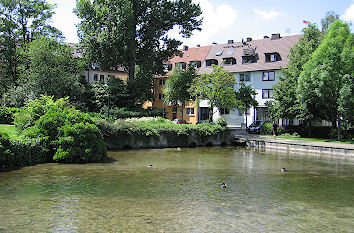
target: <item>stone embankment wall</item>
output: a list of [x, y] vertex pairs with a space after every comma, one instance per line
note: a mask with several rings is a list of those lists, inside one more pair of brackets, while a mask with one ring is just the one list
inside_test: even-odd
[[183, 135], [178, 135], [174, 133], [161, 133], [159, 136], [153, 135], [152, 136], [134, 135], [129, 134], [117, 136], [114, 135], [106, 136], [105, 139], [108, 149], [126, 149], [149, 148], [157, 148], [180, 147], [194, 147], [213, 146], [217, 146], [230, 145], [234, 142], [234, 138], [232, 134], [228, 131], [224, 131], [217, 134], [210, 136], [202, 136], [198, 135], [194, 132], [192, 132], [188, 135], [182, 134]]
[[310, 145], [293, 143], [285, 142], [280, 142], [260, 140], [251, 140], [253, 139], [244, 141], [245, 145], [249, 146], [250, 147], [263, 149], [268, 150], [272, 150], [272, 149], [285, 151], [290, 152], [301, 152], [312, 153], [325, 154], [345, 156], [354, 156], [354, 149], [350, 148], [340, 147], [340, 145], [338, 145], [338, 147], [327, 146], [317, 145]]

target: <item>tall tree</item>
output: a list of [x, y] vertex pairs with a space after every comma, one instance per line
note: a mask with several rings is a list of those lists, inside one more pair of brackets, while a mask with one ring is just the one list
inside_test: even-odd
[[338, 139], [340, 136], [340, 127], [341, 121], [344, 115], [341, 109], [341, 97], [340, 92], [349, 87], [346, 83], [352, 83], [354, 75], [354, 50], [353, 46], [354, 42], [354, 34], [350, 32], [349, 25], [338, 20], [330, 26], [325, 37], [320, 45], [313, 54], [310, 59], [305, 65], [303, 70], [299, 78], [298, 89], [297, 89], [299, 100], [303, 106], [309, 113], [317, 119], [331, 121], [334, 127], [338, 126]]
[[108, 1], [102, 0], [78, 0], [75, 12], [82, 20], [79, 25], [79, 34], [80, 42], [85, 49], [86, 54], [91, 62], [97, 62], [103, 70], [107, 70], [113, 67], [120, 66], [125, 67], [129, 75], [128, 83], [134, 80], [136, 64], [140, 66], [142, 70], [154, 73], [163, 73], [163, 61], [165, 61], [177, 53], [177, 49], [182, 43], [174, 39], [169, 38], [168, 31], [178, 25], [181, 34], [185, 37], [189, 37], [195, 29], [200, 30], [200, 26], [202, 22], [199, 18], [201, 11], [200, 6], [192, 3], [192, 0], [112, 0]]
[[189, 66], [187, 70], [179, 69], [178, 68], [174, 69], [172, 73], [168, 76], [165, 87], [164, 92], [164, 100], [166, 104], [174, 106], [178, 106], [180, 102], [181, 103], [182, 109], [182, 119], [183, 117], [183, 110], [186, 102], [192, 99], [191, 95], [189, 91], [193, 81], [197, 76], [195, 69], [193, 66]]
[[[243, 82], [242, 84], [241, 82], [240, 87], [236, 93], [236, 98], [242, 103], [240, 107], [239, 108], [244, 110], [247, 113], [247, 109], [248, 109], [253, 106], [253, 107], [257, 107], [258, 106], [258, 102], [256, 101], [255, 97], [257, 93], [252, 87], [253, 86], [246, 86]], [[247, 127], [247, 114], [246, 115], [246, 129]]]
[[329, 11], [325, 14], [327, 15], [322, 19], [321, 20], [322, 32], [327, 32], [327, 31], [332, 23], [333, 23], [337, 20], [338, 20], [340, 16], [333, 11]]
[[64, 97], [70, 96], [73, 102], [78, 101], [79, 95], [83, 88], [79, 81], [79, 75], [83, 68], [83, 66], [79, 59], [72, 56], [72, 49], [71, 47], [46, 38], [38, 39], [31, 42], [23, 49], [22, 56], [24, 59], [23, 63], [20, 68], [20, 74], [23, 85], [29, 85], [36, 96], [45, 95], [53, 96], [57, 99]]
[[315, 24], [309, 23], [307, 28], [304, 29], [304, 35], [300, 39], [298, 43], [290, 50], [289, 59], [289, 63], [287, 64], [287, 68], [282, 68], [280, 77], [278, 81], [273, 88], [273, 96], [275, 100], [270, 108], [272, 114], [274, 118], [292, 119], [294, 118], [303, 119], [301, 120], [311, 119], [311, 115], [310, 115], [303, 109], [298, 100], [296, 95], [296, 91], [298, 83], [298, 78], [303, 69], [303, 65], [310, 59], [311, 55], [317, 48], [321, 42], [323, 37], [322, 34]]
[[50, 19], [54, 13], [53, 10], [55, 6], [46, 2], [46, 0], [0, 0], [0, 59], [2, 62], [0, 69], [1, 69], [0, 76], [0, 95], [4, 94], [4, 90], [14, 85], [17, 80], [18, 76], [17, 68], [19, 60], [17, 49], [23, 46], [33, 40], [41, 37], [62, 38], [61, 32], [57, 29], [49, 25]]
[[191, 87], [192, 96], [193, 96], [199, 101], [204, 100], [208, 100], [209, 104], [209, 108], [211, 109], [209, 119], [212, 123], [213, 120], [214, 108], [227, 108], [231, 110], [239, 107], [243, 104], [241, 100], [236, 99], [234, 87], [236, 83], [235, 77], [222, 68], [223, 67], [213, 65], [213, 73], [205, 73], [195, 78]]

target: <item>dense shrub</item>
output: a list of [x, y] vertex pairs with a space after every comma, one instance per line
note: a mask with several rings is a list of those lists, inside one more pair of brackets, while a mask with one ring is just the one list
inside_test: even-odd
[[[146, 117], [155, 117], [162, 116], [163, 114], [161, 110], [155, 109], [141, 109], [138, 111], [131, 111], [124, 108], [114, 108], [109, 110], [109, 114], [117, 119], [137, 118]], [[105, 108], [103, 110], [106, 114], [108, 110]]]
[[106, 151], [106, 146], [102, 136], [96, 125], [81, 122], [76, 124], [69, 124], [62, 126], [59, 130], [58, 139], [55, 143], [58, 148], [53, 158], [54, 161], [69, 163], [97, 162], [105, 159]]
[[220, 118], [217, 120], [217, 124], [221, 126], [226, 127], [227, 125], [227, 123], [225, 119], [224, 118]]
[[0, 124], [11, 124], [13, 121], [13, 114], [10, 110], [9, 108], [5, 107], [0, 107]]
[[[23, 129], [22, 135], [29, 138], [37, 138], [44, 149], [46, 161], [53, 161], [53, 155], [56, 155], [55, 161], [66, 162], [95, 162], [99, 160], [96, 158], [106, 158], [107, 155], [102, 137], [99, 137], [100, 132], [96, 129], [92, 128], [95, 123], [95, 119], [86, 114], [71, 107], [66, 99], [60, 99], [54, 102], [51, 97], [43, 97], [41, 99], [28, 104], [23, 111], [19, 113], [15, 120], [15, 125]], [[65, 142], [64, 137], [71, 137], [75, 136], [79, 138], [74, 138], [72, 144]], [[98, 139], [96, 142], [91, 141], [94, 133]], [[77, 124], [82, 124], [86, 126], [80, 128]], [[98, 152], [101, 154], [93, 155], [94, 152]], [[82, 133], [75, 133], [75, 130], [80, 132]], [[76, 148], [69, 148], [70, 145]], [[25, 119], [26, 115], [29, 119]], [[90, 142], [89, 146], [86, 142]], [[69, 154], [72, 152], [76, 152], [73, 154]], [[85, 155], [84, 159], [81, 158]]]
[[266, 122], [262, 125], [261, 130], [261, 134], [266, 135], [271, 135], [273, 134], [272, 127], [272, 123], [270, 122]]
[[28, 165], [32, 165], [47, 162], [45, 155], [44, 157], [45, 152], [44, 148], [41, 146], [41, 142], [37, 139], [24, 138], [16, 140], [10, 140], [8, 136], [0, 132], [0, 170], [9, 170], [18, 167], [22, 167]]

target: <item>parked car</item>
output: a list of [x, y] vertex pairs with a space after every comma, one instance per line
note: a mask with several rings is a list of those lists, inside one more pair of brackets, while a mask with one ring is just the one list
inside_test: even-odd
[[247, 132], [250, 133], [258, 133], [258, 135], [261, 131], [262, 125], [266, 122], [264, 121], [255, 121], [248, 127]]
[[183, 119], [174, 119], [173, 123], [174, 122], [176, 124], [189, 124]]

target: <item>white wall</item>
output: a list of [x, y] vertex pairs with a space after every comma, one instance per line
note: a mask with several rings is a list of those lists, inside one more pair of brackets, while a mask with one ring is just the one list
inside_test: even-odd
[[[251, 74], [250, 81], [244, 82], [246, 86], [251, 85], [253, 89], [255, 89], [257, 93], [256, 98], [259, 107], [266, 107], [265, 103], [274, 99], [262, 99], [262, 89], [272, 89], [275, 84], [279, 79], [280, 70], [275, 70], [275, 81], [263, 81], [262, 79], [263, 71], [258, 71], [250, 72]], [[249, 111], [248, 115], [239, 116], [239, 111], [236, 109], [232, 111], [228, 114], [221, 115], [217, 110], [213, 117], [216, 122], [218, 118], [223, 117], [227, 122], [229, 127], [238, 127], [245, 126], [246, 122], [246, 116], [247, 118], [247, 127], [254, 121], [255, 117], [255, 112], [253, 106]], [[237, 83], [234, 87], [235, 90], [238, 90], [240, 86], [240, 73], [234, 73], [235, 78]], [[267, 72], [269, 71], [264, 71]]]

